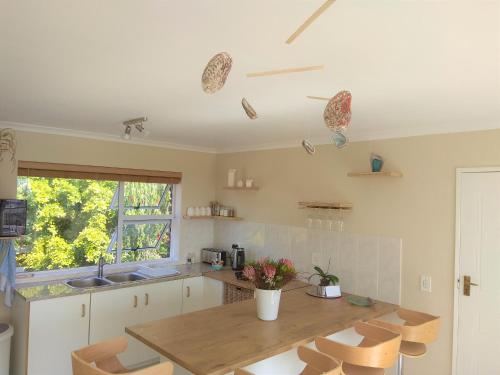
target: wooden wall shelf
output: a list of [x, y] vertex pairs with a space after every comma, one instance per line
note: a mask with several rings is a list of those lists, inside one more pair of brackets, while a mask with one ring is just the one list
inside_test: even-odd
[[354, 209], [352, 203], [344, 202], [326, 202], [310, 201], [308, 202], [298, 202], [299, 206], [299, 208], [304, 209], [319, 209], [340, 210], [350, 210]]
[[204, 220], [202, 219], [209, 220], [223, 220], [236, 221], [240, 221], [244, 219], [240, 217], [236, 217], [216, 216], [190, 216], [184, 215], [183, 218], [187, 220]]
[[259, 190], [259, 187], [254, 186], [249, 188], [247, 187], [232, 187], [226, 186], [222, 188], [225, 190], [229, 190], [246, 191], [255, 191]]
[[400, 172], [383, 171], [381, 172], [351, 172], [347, 173], [348, 178], [349, 177], [371, 177], [375, 176], [386, 177], [401, 177], [404, 175]]

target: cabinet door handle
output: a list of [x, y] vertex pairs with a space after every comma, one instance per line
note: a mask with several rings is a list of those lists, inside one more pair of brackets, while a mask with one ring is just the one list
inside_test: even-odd
[[186, 297], [189, 298], [190, 296], [190, 286], [188, 286], [186, 287], [187, 291]]
[[149, 303], [149, 294], [147, 293], [145, 293], [145, 305], [147, 306]]
[[138, 299], [137, 295], [134, 295], [134, 304], [133, 306], [135, 309], [138, 305]]
[[86, 305], [84, 304], [82, 304], [81, 309], [81, 316], [83, 319], [86, 315]]

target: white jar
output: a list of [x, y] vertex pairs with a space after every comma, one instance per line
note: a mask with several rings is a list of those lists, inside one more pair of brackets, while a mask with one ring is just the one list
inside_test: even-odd
[[187, 210], [187, 216], [189, 217], [194, 216], [194, 208], [192, 207], [188, 207]]
[[253, 184], [253, 179], [246, 179], [246, 182], [245, 183], [247, 188], [252, 188]]
[[243, 180], [238, 180], [237, 182], [237, 186], [238, 188], [242, 188], [244, 185], [244, 184]]
[[195, 207], [194, 214], [194, 216], [201, 216], [201, 212], [200, 207]]
[[206, 208], [205, 206], [205, 212], [206, 216], [212, 216], [213, 214], [212, 215], [212, 211], [211, 207], [207, 206]]
[[236, 171], [238, 170], [234, 169], [229, 169], [228, 172], [228, 179], [227, 184], [228, 182], [228, 187], [234, 187], [235, 185], [235, 181]]

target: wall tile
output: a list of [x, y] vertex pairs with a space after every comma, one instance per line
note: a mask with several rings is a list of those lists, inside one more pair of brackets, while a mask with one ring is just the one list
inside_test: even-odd
[[380, 244], [379, 251], [379, 284], [378, 299], [387, 302], [397, 304], [401, 304], [401, 272], [402, 250], [402, 239], [381, 237], [379, 243]]
[[[341, 289], [345, 292], [368, 296], [392, 303], [400, 303], [402, 243], [400, 239], [385, 237], [370, 236], [317, 229], [248, 222], [232, 222], [218, 221], [205, 227], [202, 221], [196, 222], [192, 221], [184, 228], [182, 233], [184, 244], [189, 250], [198, 254], [202, 244], [191, 238], [193, 233], [202, 233], [202, 237], [208, 239], [212, 238], [215, 246], [230, 250], [232, 244], [237, 243], [247, 250], [247, 259], [253, 260], [266, 256], [277, 258], [285, 257], [290, 258], [294, 262], [301, 277], [306, 277], [312, 270], [312, 256], [315, 252], [319, 257], [319, 266], [326, 269], [328, 265], [328, 260], [331, 259], [330, 272], [340, 277]], [[213, 229], [212, 237], [207, 233]]]
[[357, 281], [356, 290], [356, 294], [373, 298], [378, 298], [378, 286], [379, 244], [378, 237], [366, 236], [360, 236], [358, 239], [357, 258], [356, 265], [356, 277]]

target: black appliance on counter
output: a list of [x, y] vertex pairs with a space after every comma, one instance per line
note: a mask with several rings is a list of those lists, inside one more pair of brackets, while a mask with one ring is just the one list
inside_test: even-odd
[[242, 271], [245, 265], [245, 252], [244, 248], [240, 248], [237, 244], [233, 244], [232, 247], [231, 261], [232, 269], [236, 271]]
[[27, 206], [26, 200], [8, 199], [0, 199], [0, 237], [14, 237], [26, 234]]

